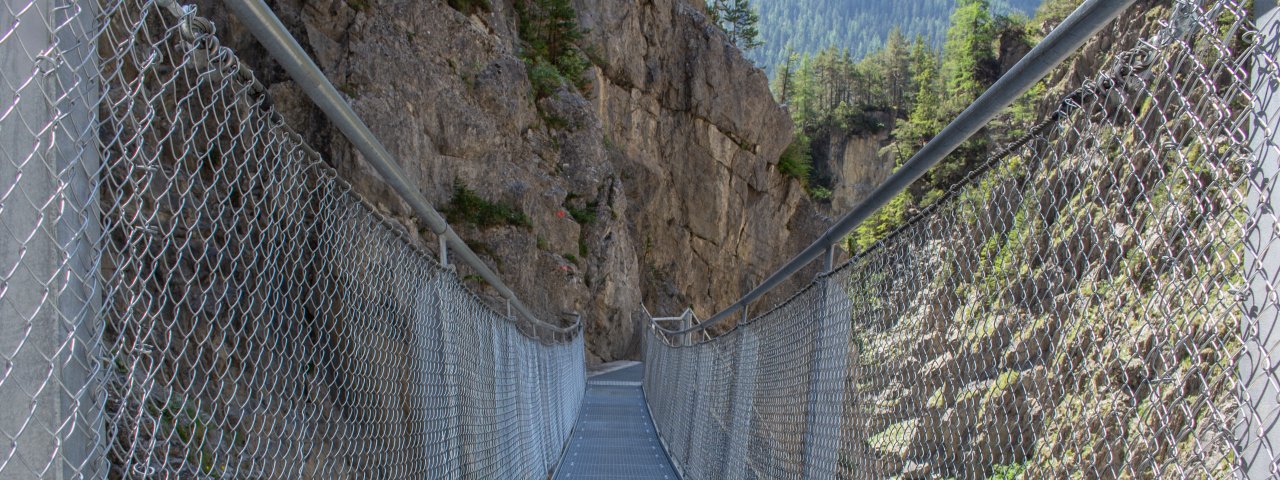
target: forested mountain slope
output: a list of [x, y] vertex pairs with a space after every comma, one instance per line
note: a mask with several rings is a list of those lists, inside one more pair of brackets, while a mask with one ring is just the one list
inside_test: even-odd
[[[890, 31], [897, 25], [909, 39], [921, 34], [935, 48], [942, 44], [956, 0], [751, 0], [760, 15], [759, 28], [764, 45], [748, 53], [749, 57], [772, 74], [774, 68], [785, 59], [789, 48], [798, 53], [815, 53], [827, 47], [847, 48], [855, 59], [880, 49]], [[1032, 16], [1043, 0], [991, 0], [993, 10], [999, 13], [1020, 13], [1027, 16]]]

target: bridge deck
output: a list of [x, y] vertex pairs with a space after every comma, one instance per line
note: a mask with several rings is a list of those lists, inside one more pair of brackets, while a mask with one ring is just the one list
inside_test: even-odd
[[671, 464], [659, 440], [647, 409], [641, 386], [644, 371], [641, 363], [628, 367], [592, 376], [588, 380], [584, 401], [566, 453], [557, 472], [556, 479], [665, 479], [675, 480], [679, 478]]

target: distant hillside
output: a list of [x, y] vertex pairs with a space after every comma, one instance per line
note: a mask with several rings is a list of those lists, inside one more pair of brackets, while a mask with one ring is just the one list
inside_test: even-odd
[[[764, 45], [747, 55], [772, 75], [773, 69], [784, 60], [789, 45], [798, 53], [815, 53], [827, 47], [848, 48], [855, 59], [880, 49], [887, 35], [894, 26], [900, 26], [908, 38], [923, 34], [935, 48], [941, 46], [956, 0], [752, 0], [760, 15], [759, 27]], [[1043, 0], [991, 0], [994, 11], [1002, 13], [1018, 12], [1028, 16], [1032, 15]]]

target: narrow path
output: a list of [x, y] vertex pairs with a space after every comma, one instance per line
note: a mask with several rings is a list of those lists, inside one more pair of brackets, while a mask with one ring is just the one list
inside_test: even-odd
[[555, 479], [679, 479], [658, 438], [647, 408], [641, 387], [644, 371], [642, 363], [588, 377], [584, 401], [568, 448]]

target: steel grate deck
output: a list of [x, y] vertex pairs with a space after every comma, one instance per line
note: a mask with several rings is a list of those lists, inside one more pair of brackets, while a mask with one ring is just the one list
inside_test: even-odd
[[595, 376], [589, 378], [581, 410], [566, 453], [556, 476], [557, 479], [679, 479], [659, 440], [646, 406], [641, 386], [644, 372], [642, 363]]

